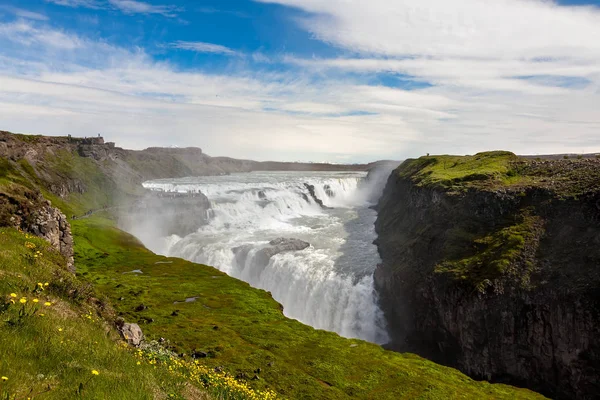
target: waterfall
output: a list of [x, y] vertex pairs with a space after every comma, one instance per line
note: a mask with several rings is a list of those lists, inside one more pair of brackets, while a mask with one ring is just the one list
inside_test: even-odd
[[[146, 188], [168, 192], [202, 192], [210, 201], [210, 220], [196, 232], [184, 237], [171, 236], [163, 239], [163, 247], [151, 249], [163, 254], [213, 266], [232, 276], [245, 281], [255, 287], [270, 291], [275, 299], [283, 305], [285, 315], [317, 328], [334, 331], [345, 337], [355, 337], [378, 343], [387, 342], [384, 318], [377, 304], [376, 294], [373, 288], [373, 271], [380, 260], [373, 242], [375, 235], [373, 224], [376, 215], [367, 202], [369, 195], [361, 184], [365, 173], [314, 173], [270, 172], [220, 176], [151, 181], [143, 184]], [[290, 238], [307, 244], [295, 250], [285, 240], [274, 245], [268, 242], [278, 238]], [[322, 201], [323, 207], [308, 193], [307, 185], [313, 186], [316, 199]]]

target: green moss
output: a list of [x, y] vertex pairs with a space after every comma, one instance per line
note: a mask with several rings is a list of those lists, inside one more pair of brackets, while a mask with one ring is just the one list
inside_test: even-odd
[[483, 185], [507, 181], [518, 176], [518, 172], [510, 164], [519, 159], [512, 153], [504, 151], [489, 152], [479, 153], [472, 156], [454, 156], [446, 155], [422, 157], [418, 159], [406, 161], [396, 170], [400, 177], [411, 179], [420, 186], [434, 186], [449, 189], [474, 185]]
[[[519, 262], [524, 262], [529, 256], [527, 252], [527, 246], [535, 239], [541, 223], [541, 218], [523, 215], [513, 224], [499, 228], [491, 232], [479, 235], [456, 228], [448, 232], [445, 250], [445, 259], [434, 268], [437, 273], [451, 274], [457, 278], [469, 282], [482, 292], [496, 279], [507, 274], [516, 272], [515, 265]], [[528, 283], [530, 270], [520, 271], [520, 278], [523, 285]]]
[[[80, 276], [90, 282], [111, 300], [118, 312], [128, 321], [139, 322], [149, 338], [167, 338], [174, 350], [188, 354], [194, 350], [207, 352], [206, 365], [213, 367], [221, 366], [234, 375], [241, 374], [251, 377], [260, 367], [260, 380], [250, 382], [258, 389], [270, 388], [287, 397], [309, 399], [376, 398], [380, 399], [417, 398], [443, 399], [454, 398], [537, 398], [534, 393], [505, 386], [473, 381], [456, 370], [440, 366], [416, 356], [385, 351], [380, 346], [362, 341], [342, 338], [334, 333], [314, 329], [284, 316], [279, 305], [267, 292], [251, 288], [248, 284], [232, 278], [211, 267], [195, 264], [181, 259], [158, 256], [145, 249], [135, 238], [113, 227], [110, 221], [96, 217], [73, 222], [76, 247], [76, 262]], [[134, 310], [142, 304], [147, 308], [139, 312]], [[185, 298], [196, 298], [194, 302], [185, 302]], [[131, 271], [142, 270], [141, 274]]]

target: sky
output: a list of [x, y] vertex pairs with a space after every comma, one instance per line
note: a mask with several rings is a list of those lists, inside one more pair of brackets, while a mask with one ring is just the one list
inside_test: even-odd
[[519, 154], [600, 153], [600, 0], [195, 0], [0, 0], [0, 130], [46, 135], [101, 136], [121, 147], [137, 149], [153, 146], [200, 146], [207, 154], [261, 160], [356, 162], [414, 157], [426, 154], [464, 154], [503, 149]]

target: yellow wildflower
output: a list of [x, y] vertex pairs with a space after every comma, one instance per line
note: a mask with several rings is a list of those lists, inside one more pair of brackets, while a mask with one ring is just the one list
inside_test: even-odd
[[38, 303], [40, 301], [37, 299], [33, 299], [34, 304], [35, 303]]
[[8, 377], [4, 376], [2, 376], [1, 379], [3, 381], [7, 381], [8, 379]]
[[49, 284], [50, 283], [46, 282], [45, 281], [44, 286], [48, 287], [46, 286], [49, 286]]
[[91, 371], [93, 375], [99, 375], [99, 372], [97, 370], [93, 370]]
[[62, 328], [58, 328], [58, 331], [61, 332], [64, 330]]
[[28, 301], [27, 300], [26, 298], [22, 298], [18, 301], [20, 301], [20, 303], [24, 304]]
[[39, 282], [36, 284], [40, 287], [43, 287], [43, 284], [40, 282]]
[[47, 306], [51, 306], [51, 303], [49, 302], [45, 302], [44, 305]]
[[138, 360], [137, 365], [141, 365], [141, 362], [139, 361]]
[[17, 294], [13, 293], [12, 294], [11, 292], [10, 297], [16, 298], [17, 296]]

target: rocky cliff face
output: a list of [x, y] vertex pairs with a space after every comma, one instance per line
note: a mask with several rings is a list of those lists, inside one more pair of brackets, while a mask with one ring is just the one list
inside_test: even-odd
[[[525, 386], [558, 399], [568, 398], [593, 399], [600, 393], [600, 205], [600, 164], [596, 161], [541, 163], [511, 160], [496, 173], [465, 173], [453, 178], [448, 170], [456, 161], [438, 159], [434, 161], [421, 159], [404, 162], [390, 177], [380, 202], [376, 228], [379, 235], [377, 243], [383, 262], [376, 270], [375, 281], [394, 341], [389, 346], [397, 350], [415, 352], [435, 361], [456, 367], [474, 377]], [[450, 175], [449, 179], [436, 181], [435, 177]], [[443, 170], [435, 170], [444, 162]]]
[[27, 190], [21, 190], [16, 193], [0, 193], [0, 226], [11, 226], [33, 234], [46, 240], [57, 250], [64, 256], [67, 263], [67, 267], [71, 272], [75, 272], [74, 265], [74, 261], [73, 238], [71, 233], [71, 229], [66, 216], [58, 209], [54, 207], [38, 193]]
[[64, 256], [67, 262], [67, 267], [71, 272], [75, 273], [74, 261], [73, 239], [70, 226], [66, 216], [58, 209], [53, 207], [48, 200], [44, 205], [35, 212], [35, 216], [31, 225], [24, 226], [24, 230], [28, 231], [36, 235], [45, 239]]

